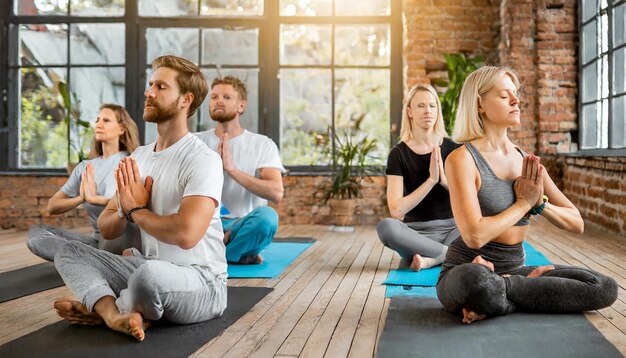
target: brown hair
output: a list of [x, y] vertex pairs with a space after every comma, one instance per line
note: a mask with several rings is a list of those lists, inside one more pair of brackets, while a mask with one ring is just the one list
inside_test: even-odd
[[187, 115], [188, 118], [192, 116], [204, 100], [208, 92], [208, 85], [204, 76], [198, 66], [186, 59], [171, 55], [156, 57], [152, 63], [152, 69], [155, 70], [162, 67], [170, 68], [178, 72], [176, 79], [180, 90], [183, 93], [191, 93], [194, 97], [193, 101], [190, 106]]
[[216, 78], [212, 81], [211, 88], [212, 89], [217, 85], [222, 85], [220, 84], [228, 85], [232, 86], [234, 90], [238, 93], [240, 100], [247, 101], [247, 96], [248, 92], [245, 83], [238, 78], [233, 76], [227, 76], [219, 78], [221, 77]]
[[[114, 112], [117, 121], [121, 124], [124, 129], [123, 133], [119, 138], [119, 147], [120, 151], [125, 151], [132, 153], [139, 145], [138, 129], [135, 122], [124, 107], [114, 104], [101, 104], [100, 111], [104, 109], [109, 109]], [[91, 150], [89, 154], [90, 159], [102, 156], [103, 154], [102, 143], [95, 140], [95, 135], [92, 143]]]

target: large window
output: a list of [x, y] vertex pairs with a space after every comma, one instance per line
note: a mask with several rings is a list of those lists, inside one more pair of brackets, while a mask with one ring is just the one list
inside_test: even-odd
[[626, 1], [588, 0], [581, 0], [579, 13], [581, 26], [580, 57], [581, 70], [580, 81], [580, 149], [615, 149], [626, 148]]
[[[79, 123], [94, 123], [100, 104], [107, 102], [125, 105], [138, 124], [144, 144], [156, 139], [155, 127], [142, 121], [144, 91], [151, 73], [150, 63], [154, 57], [165, 54], [181, 55], [197, 64], [210, 82], [217, 76], [234, 75], [245, 81], [249, 89], [248, 107], [242, 119], [244, 128], [267, 135], [279, 145], [284, 164], [294, 170], [317, 170], [325, 167], [334, 148], [332, 133], [346, 133], [357, 138], [367, 136], [378, 140], [377, 158], [369, 162], [374, 165], [382, 164], [390, 147], [391, 121], [399, 125], [402, 91], [400, 0], [362, 0], [357, 7], [344, 0], [163, 0], [14, 0], [0, 5], [0, 52], [9, 56], [0, 58], [0, 85], [5, 103], [0, 112], [0, 171], [49, 172], [59, 171], [88, 151], [93, 131]], [[214, 127], [206, 101], [188, 123], [191, 131], [201, 131]], [[65, 87], [72, 109], [69, 113], [63, 94]]]

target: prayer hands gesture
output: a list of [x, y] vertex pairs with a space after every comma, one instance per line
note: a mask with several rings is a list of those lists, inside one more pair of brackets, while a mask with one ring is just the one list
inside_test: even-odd
[[526, 201], [531, 207], [531, 208], [541, 204], [543, 193], [543, 174], [544, 168], [540, 163], [540, 158], [532, 154], [531, 154], [523, 159], [522, 170], [522, 175], [518, 178], [516, 180], [514, 184], [514, 189], [517, 199]]
[[429, 172], [430, 172], [429, 180], [435, 183], [439, 183], [445, 187], [447, 187], [447, 179], [445, 175], [443, 165], [443, 161], [441, 155], [441, 148], [438, 146], [436, 146], [431, 153]]
[[230, 147], [228, 133], [224, 133], [221, 137], [218, 145], [217, 152], [221, 156], [223, 164], [223, 168], [227, 173], [234, 169], [234, 163], [233, 165], [232, 155]]
[[115, 171], [115, 176], [117, 184], [117, 192], [119, 203], [123, 211], [127, 211], [134, 208], [147, 206], [150, 199], [153, 180], [151, 176], [146, 177], [145, 182], [145, 186], [142, 181], [136, 161], [133, 157], [125, 157], [120, 163], [118, 167]]
[[91, 163], [86, 165], [86, 169], [82, 174], [81, 183], [80, 194], [84, 201], [93, 204], [97, 204], [96, 199], [98, 198], [97, 189], [94, 177], [95, 172], [93, 167]]

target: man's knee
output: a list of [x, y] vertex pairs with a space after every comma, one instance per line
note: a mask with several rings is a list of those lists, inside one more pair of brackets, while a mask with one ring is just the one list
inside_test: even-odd
[[256, 219], [256, 226], [261, 230], [263, 230], [275, 232], [278, 226], [278, 222], [279, 220], [277, 212], [272, 208], [268, 206], [263, 206], [255, 209], [251, 212], [251, 216]]

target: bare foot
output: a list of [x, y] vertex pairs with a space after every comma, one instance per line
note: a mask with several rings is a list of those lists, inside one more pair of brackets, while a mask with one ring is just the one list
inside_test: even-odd
[[486, 318], [486, 314], [478, 314], [465, 308], [462, 309], [463, 313], [463, 318], [462, 322], [466, 324], [470, 324], [473, 322], [483, 320]]
[[89, 325], [97, 325], [104, 324], [104, 320], [95, 312], [89, 312], [85, 306], [79, 302], [68, 298], [62, 298], [54, 301], [54, 307], [59, 315], [60, 316], [72, 324]]
[[484, 259], [479, 255], [471, 262], [478, 264], [483, 265], [487, 267], [492, 271], [494, 271], [494, 267], [493, 263], [488, 261]]
[[230, 241], [230, 237], [231, 231], [229, 230], [225, 232], [224, 233], [224, 237], [223, 239], [224, 245], [228, 245], [229, 241]]
[[545, 273], [555, 269], [556, 268], [552, 265], [548, 265], [544, 266], [540, 266], [534, 269], [527, 277], [531, 278], [534, 277], [538, 277], [544, 274]]
[[414, 271], [419, 271], [421, 270], [422, 258], [419, 254], [415, 254], [410, 265], [410, 269]]
[[129, 248], [125, 249], [122, 253], [122, 256], [134, 256], [133, 251]]
[[134, 313], [122, 315], [118, 316], [114, 321], [107, 324], [111, 329], [125, 334], [131, 335], [139, 341], [143, 341], [145, 337], [145, 330], [150, 326], [150, 322], [143, 319], [140, 313], [134, 312]]

